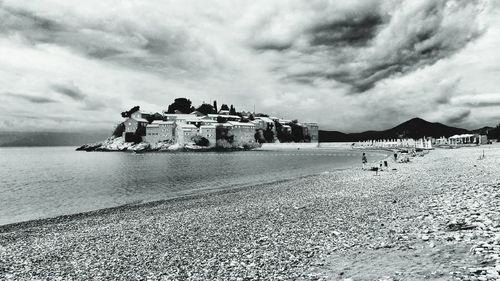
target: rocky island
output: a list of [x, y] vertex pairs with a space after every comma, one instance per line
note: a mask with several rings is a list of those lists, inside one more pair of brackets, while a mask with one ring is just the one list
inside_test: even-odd
[[213, 105], [204, 103], [196, 109], [191, 106], [191, 101], [184, 98], [178, 98], [162, 113], [154, 113], [141, 110], [138, 105], [120, 114], [125, 120], [117, 125], [111, 137], [102, 142], [82, 145], [76, 150], [85, 151], [131, 151], [138, 152], [161, 151], [206, 150], [245, 150], [259, 147], [263, 143], [288, 142], [318, 142], [318, 123], [300, 123], [296, 120], [288, 120], [270, 116], [262, 113], [248, 112], [242, 111], [238, 113], [232, 104], [229, 108], [225, 103], [218, 110], [216, 100]]

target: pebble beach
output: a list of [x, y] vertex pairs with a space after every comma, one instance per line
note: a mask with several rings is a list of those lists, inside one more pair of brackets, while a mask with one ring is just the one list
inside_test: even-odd
[[0, 280], [332, 280], [500, 280], [500, 144], [454, 149], [436, 149], [422, 157], [413, 157], [409, 163], [399, 163], [389, 160], [389, 168], [377, 173], [361, 169], [361, 165], [345, 170], [332, 170], [321, 174], [267, 184], [139, 205], [131, 205], [81, 214], [0, 226]]

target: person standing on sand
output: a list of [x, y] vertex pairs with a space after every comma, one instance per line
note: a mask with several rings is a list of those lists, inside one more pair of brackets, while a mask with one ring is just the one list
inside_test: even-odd
[[362, 154], [362, 159], [363, 169], [367, 168], [366, 167], [367, 162], [367, 158], [365, 153]]

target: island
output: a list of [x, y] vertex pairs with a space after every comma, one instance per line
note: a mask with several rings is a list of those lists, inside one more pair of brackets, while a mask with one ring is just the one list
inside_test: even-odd
[[257, 148], [264, 143], [309, 142], [318, 143], [319, 126], [314, 122], [300, 122], [296, 119], [290, 120], [274, 117], [267, 114], [243, 111], [237, 111], [233, 105], [222, 104], [219, 109], [215, 100], [213, 104], [203, 103], [197, 108], [191, 106], [191, 101], [186, 98], [177, 98], [161, 113], [141, 110], [139, 105], [121, 113], [124, 121], [118, 124], [109, 138], [102, 142], [90, 144], [84, 144], [76, 149], [80, 151], [121, 151], [144, 152], [173, 151], [182, 151], [197, 150], [201, 151], [224, 150], [245, 150]]

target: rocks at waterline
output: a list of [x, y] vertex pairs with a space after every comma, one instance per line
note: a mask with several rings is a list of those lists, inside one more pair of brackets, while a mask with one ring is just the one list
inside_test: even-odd
[[163, 142], [152, 144], [144, 142], [136, 143], [125, 142], [122, 137], [112, 137], [105, 140], [106, 141], [90, 144], [85, 144], [77, 148], [76, 151], [85, 151], [90, 152], [94, 151], [105, 152], [121, 151], [138, 152], [162, 152], [185, 151], [217, 151], [222, 150], [226, 151], [239, 150], [246, 150], [255, 149], [261, 145], [256, 144], [253, 146], [245, 146], [223, 147], [224, 148], [216, 147], [209, 148], [192, 144], [180, 144], [169, 142]]

